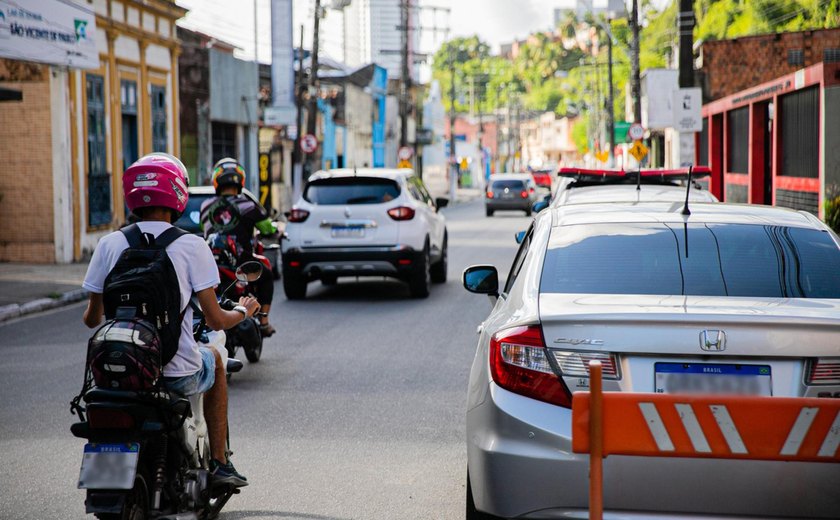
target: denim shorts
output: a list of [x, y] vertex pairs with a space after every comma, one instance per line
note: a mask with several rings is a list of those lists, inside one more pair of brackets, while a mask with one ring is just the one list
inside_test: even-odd
[[187, 376], [177, 377], [163, 377], [164, 384], [170, 392], [185, 396], [189, 396], [207, 392], [213, 385], [215, 381], [215, 357], [212, 349], [201, 347], [200, 351], [202, 359], [202, 367], [195, 373]]

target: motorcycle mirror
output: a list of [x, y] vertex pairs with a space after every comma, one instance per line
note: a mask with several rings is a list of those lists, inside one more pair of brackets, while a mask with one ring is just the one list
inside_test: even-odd
[[235, 274], [237, 281], [244, 283], [250, 283], [259, 279], [263, 272], [263, 268], [262, 264], [256, 261], [250, 261], [244, 263], [237, 268]]

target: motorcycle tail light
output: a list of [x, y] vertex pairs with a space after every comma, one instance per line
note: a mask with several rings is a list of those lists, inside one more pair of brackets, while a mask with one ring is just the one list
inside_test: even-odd
[[302, 209], [294, 208], [289, 213], [288, 218], [289, 222], [297, 223], [301, 223], [307, 220], [308, 216], [309, 216], [310, 212]]
[[514, 327], [500, 331], [493, 336], [490, 343], [490, 365], [493, 381], [501, 387], [512, 392], [545, 402], [567, 408], [571, 408], [571, 394], [561, 379], [554, 373], [548, 359], [549, 351], [545, 347], [540, 325]]
[[135, 425], [134, 418], [128, 413], [122, 410], [112, 408], [94, 407], [88, 409], [88, 421], [91, 428], [98, 429], [132, 429]]
[[392, 208], [387, 211], [388, 215], [394, 220], [399, 221], [411, 220], [415, 214], [415, 210], [412, 208], [404, 206], [400, 206], [398, 207]]
[[810, 361], [806, 373], [806, 383], [810, 385], [840, 385], [840, 358], [817, 358]]

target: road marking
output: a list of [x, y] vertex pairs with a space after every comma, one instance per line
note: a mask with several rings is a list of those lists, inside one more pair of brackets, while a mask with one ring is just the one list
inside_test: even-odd
[[836, 456], [838, 445], [840, 445], [840, 411], [839, 411], [829, 429], [822, 445], [818, 453], [818, 456], [823, 457], [832, 457]]
[[654, 404], [649, 402], [640, 402], [638, 405], [647, 423], [649, 429], [660, 451], [674, 451], [675, 447], [670, 437]]
[[748, 452], [738, 431], [725, 405], [710, 405], [710, 409], [728, 445], [731, 452], [737, 454], [747, 454]]
[[706, 438], [694, 412], [690, 404], [682, 404], [676, 403], [675, 407], [679, 415], [683, 425], [691, 441], [695, 451], [703, 453], [711, 453], [711, 448]]
[[818, 412], [818, 408], [808, 407], [803, 407], [800, 412], [780, 452], [781, 455], [785, 455], [792, 456], [797, 454], [805, 437], [807, 434]]

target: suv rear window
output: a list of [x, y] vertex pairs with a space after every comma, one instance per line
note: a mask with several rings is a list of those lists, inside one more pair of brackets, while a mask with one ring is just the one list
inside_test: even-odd
[[525, 182], [520, 180], [497, 180], [492, 183], [492, 189], [496, 191], [500, 191], [505, 189], [516, 190], [520, 190], [524, 189]]
[[397, 198], [400, 194], [400, 188], [396, 181], [382, 178], [364, 177], [339, 177], [341, 178], [318, 179], [309, 183], [304, 191], [303, 198], [312, 204], [325, 205], [339, 205], [374, 204], [386, 202]]
[[828, 232], [810, 229], [776, 226], [725, 224], [632, 224], [565, 225], [554, 229], [549, 243], [541, 279], [541, 292], [554, 293], [676, 295], [767, 297], [840, 298], [840, 250]]

